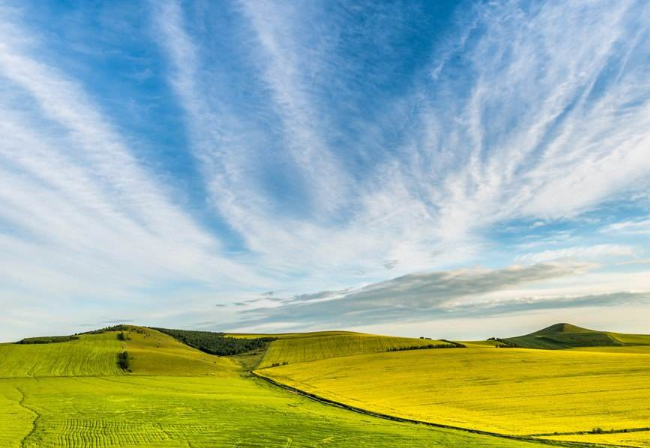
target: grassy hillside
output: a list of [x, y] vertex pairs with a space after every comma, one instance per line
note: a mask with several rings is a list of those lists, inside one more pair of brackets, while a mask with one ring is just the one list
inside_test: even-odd
[[233, 361], [227, 358], [212, 356], [177, 341], [170, 336], [149, 328], [134, 327], [124, 332], [125, 336], [124, 347], [129, 358], [129, 366], [132, 374], [143, 375], [191, 376], [211, 375], [221, 376], [230, 374], [238, 368]]
[[383, 413], [442, 424], [508, 434], [531, 434], [561, 432], [589, 431], [596, 427], [611, 429], [650, 427], [648, 404], [650, 400], [650, 355], [625, 353], [621, 354], [576, 351], [512, 349], [497, 349], [490, 347], [455, 350], [420, 350], [329, 359], [260, 370], [258, 373], [290, 386], [339, 402]]
[[122, 343], [117, 339], [118, 332], [109, 332], [101, 334], [82, 335], [77, 339], [64, 342], [29, 344], [0, 344], [0, 377], [29, 377], [62, 376], [108, 375], [118, 375], [123, 373], [117, 363], [117, 356], [122, 349]]
[[504, 341], [522, 348], [547, 349], [563, 349], [579, 347], [612, 347], [628, 345], [650, 345], [650, 336], [644, 335], [632, 335], [591, 330], [564, 323], [553, 325], [541, 330], [524, 336], [505, 338]]
[[[205, 448], [233, 446], [275, 448], [299, 447], [402, 448], [478, 446], [492, 448], [534, 448], [538, 443], [505, 439], [459, 431], [434, 428], [385, 420], [322, 404], [286, 391], [243, 374], [231, 359], [209, 355], [179, 343], [169, 336], [151, 329], [128, 327], [120, 330], [84, 335], [77, 341], [47, 344], [2, 346], [2, 361], [4, 368], [20, 377], [0, 379], [0, 448], [110, 448], [114, 447]], [[132, 374], [126, 374], [116, 366], [117, 354], [128, 352]], [[31, 375], [35, 372], [60, 373], [70, 376]], [[89, 356], [103, 361], [92, 364], [85, 358]], [[30, 354], [42, 360], [26, 362]], [[84, 376], [72, 376], [81, 371]]]
[[297, 336], [281, 338], [271, 343], [258, 367], [263, 368], [278, 365], [299, 363], [336, 357], [340, 357], [370, 353], [386, 352], [391, 350], [430, 345], [447, 345], [445, 341], [382, 336], [348, 332], [321, 332], [317, 333], [307, 333], [301, 337]]
[[[0, 344], [0, 377], [90, 376], [105, 375], [120, 375], [126, 373], [119, 363], [120, 354], [128, 358], [128, 373], [144, 375], [221, 375], [237, 368], [234, 362], [227, 358], [211, 356], [177, 341], [170, 336], [148, 328], [129, 326], [122, 326], [120, 331], [109, 331], [80, 335], [74, 339], [61, 342], [54, 340], [50, 343], [36, 342], [13, 344]], [[48, 338], [38, 338], [39, 342]]]
[[620, 343], [627, 346], [650, 346], [650, 335], [627, 334], [617, 333], [613, 333], [609, 332], [607, 334]]

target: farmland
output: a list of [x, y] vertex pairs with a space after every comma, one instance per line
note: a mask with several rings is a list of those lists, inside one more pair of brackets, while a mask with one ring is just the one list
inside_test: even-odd
[[561, 349], [581, 347], [605, 347], [630, 346], [645, 346], [650, 345], [650, 337], [646, 335], [637, 335], [598, 331], [587, 329], [564, 323], [554, 325], [528, 335], [504, 339], [501, 341], [523, 348], [546, 349]]
[[[2, 345], [0, 389], [0, 444], [3, 448], [162, 447], [218, 447], [222, 446], [259, 447], [449, 447], [467, 446], [523, 448], [537, 446], [534, 442], [506, 439], [465, 432], [390, 421], [325, 405], [285, 391], [250, 376], [231, 358], [212, 356], [186, 346], [155, 330], [134, 328], [121, 339], [120, 332], [111, 331], [92, 335], [81, 335], [79, 340], [50, 344]], [[128, 352], [131, 373], [118, 368], [118, 353]], [[34, 356], [42, 357], [42, 362], [29, 361]]]
[[116, 332], [80, 336], [78, 340], [46, 344], [0, 344], [0, 377], [78, 376], [105, 375], [122, 374], [121, 370], [116, 363], [116, 356], [122, 349], [122, 343], [116, 338]]
[[[586, 347], [563, 350], [498, 349], [488, 344], [478, 343], [461, 350], [420, 350], [360, 355], [344, 358], [335, 358], [258, 370], [258, 374], [306, 392], [351, 406], [385, 414], [446, 425], [506, 434], [527, 435], [560, 433], [591, 432], [596, 428], [621, 431], [650, 427], [650, 353], [645, 346]], [[557, 436], [557, 440], [648, 446], [648, 431], [610, 434], [571, 434]]]
[[[498, 340], [466, 342], [464, 348], [426, 349], [426, 345], [449, 346], [448, 341], [390, 337], [348, 332], [332, 332], [279, 334], [249, 352], [231, 356], [214, 356], [191, 347], [165, 333], [144, 327], [121, 327], [69, 337], [40, 338], [19, 344], [0, 344], [0, 446], [20, 448], [99, 447], [214, 447], [227, 446], [268, 447], [448, 447], [467, 446], [523, 448], [541, 446], [539, 442], [578, 443], [588, 446], [622, 446], [649, 447], [650, 407], [650, 347], [647, 336], [611, 334], [617, 343], [593, 347], [594, 341], [603, 340], [600, 332], [564, 326], [527, 335], [533, 344], [552, 340], [550, 350], [507, 348]], [[344, 408], [321, 403], [306, 396], [288, 392], [280, 384], [342, 404]], [[399, 419], [429, 422], [431, 426], [379, 418], [377, 414]], [[231, 336], [254, 340], [256, 334]], [[236, 344], [217, 342], [228, 350]], [[255, 376], [274, 380], [272, 385]], [[557, 340], [568, 348], [558, 349]], [[589, 335], [577, 337], [565, 333]]]
[[382, 352], [413, 347], [433, 345], [447, 345], [445, 341], [422, 339], [406, 338], [382, 336], [348, 332], [323, 332], [321, 333], [306, 334], [302, 337], [293, 336], [287, 337], [282, 337], [271, 343], [258, 367], [262, 368], [274, 365], [291, 364], [330, 358]]
[[[23, 446], [28, 448], [95, 447], [209, 447], [232, 446], [268, 447], [305, 446], [376, 447], [466, 446], [473, 443], [491, 447], [526, 447], [530, 444], [458, 432], [383, 421], [320, 404], [236, 375], [228, 377], [207, 378], [151, 377], [107, 377], [53, 378], [14, 380], [0, 380], [0, 396], [14, 407], [2, 407], [0, 423], [0, 445], [7, 448], [20, 446], [21, 439], [26, 436]], [[26, 398], [19, 404], [22, 392]]]

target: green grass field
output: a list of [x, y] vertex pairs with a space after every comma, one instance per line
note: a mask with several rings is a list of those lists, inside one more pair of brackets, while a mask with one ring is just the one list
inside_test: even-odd
[[279, 339], [271, 343], [258, 367], [263, 368], [277, 365], [299, 363], [323, 359], [372, 353], [386, 352], [392, 349], [399, 349], [407, 347], [445, 344], [445, 341], [384, 336], [347, 332], [321, 332], [317, 333], [306, 333], [301, 336], [294, 334], [289, 336], [281, 335]]
[[[12, 405], [0, 409], [0, 443], [1, 447], [49, 448], [126, 447], [330, 447], [449, 447], [467, 446], [524, 448], [535, 444], [387, 421], [320, 404], [257, 381], [237, 376], [211, 378], [117, 376], [113, 377], [52, 378], [0, 380], [0, 396]], [[25, 397], [23, 404], [17, 404], [21, 398], [18, 389]]]
[[[79, 341], [37, 345], [1, 345], [0, 369], [4, 374], [0, 381], [0, 448], [42, 448], [165, 447], [182, 448], [249, 447], [392, 447], [462, 447], [466, 446], [516, 448], [535, 447], [539, 443], [499, 438], [460, 431], [390, 421], [323, 404], [289, 392], [250, 376], [232, 359], [208, 355], [178, 343], [170, 337], [149, 329], [125, 332], [125, 341], [118, 340], [118, 332], [81, 336]], [[129, 352], [131, 373], [124, 372], [117, 364], [118, 353]]]
[[624, 352], [618, 353], [572, 350], [539, 350], [485, 347], [448, 350], [422, 350], [364, 355], [344, 358], [334, 358], [261, 370], [258, 373], [290, 386], [345, 404], [382, 413], [459, 427], [477, 429], [505, 434], [531, 435], [543, 433], [589, 431], [597, 427], [605, 429], [650, 428], [650, 354]]
[[117, 332], [110, 332], [101, 334], [81, 335], [78, 340], [48, 344], [0, 344], [0, 378], [9, 377], [78, 376], [111, 375], [118, 375], [123, 373], [117, 363], [117, 354], [124, 349], [122, 344], [117, 338]]
[[194, 349], [177, 341], [171, 337], [156, 330], [148, 329], [142, 331], [127, 331], [127, 339], [124, 343], [124, 347], [128, 354], [130, 366], [133, 374], [140, 375], [187, 376], [228, 376], [233, 374], [238, 368], [237, 364], [229, 358], [212, 356]]

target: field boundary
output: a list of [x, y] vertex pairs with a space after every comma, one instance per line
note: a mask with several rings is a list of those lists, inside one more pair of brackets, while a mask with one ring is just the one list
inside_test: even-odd
[[41, 418], [41, 414], [28, 406], [24, 403], [26, 398], [26, 395], [22, 389], [18, 387], [14, 387], [21, 395], [21, 399], [18, 401], [19, 405], [30, 412], [36, 416], [31, 423], [31, 430], [21, 439], [20, 443], [20, 447], [24, 448], [27, 440], [37, 429], [37, 421]]
[[482, 435], [554, 446], [560, 446], [580, 448], [639, 448], [634, 446], [626, 445], [602, 444], [583, 442], [560, 441], [540, 438], [536, 438], [532, 436], [520, 436], [498, 433], [476, 429], [460, 427], [395, 416], [361, 408], [335, 401], [285, 384], [275, 380], [255, 371], [250, 371], [251, 375], [274, 386], [281, 388], [289, 392], [300, 395], [315, 401], [365, 415], [398, 422], [422, 425], [436, 428], [453, 430]]

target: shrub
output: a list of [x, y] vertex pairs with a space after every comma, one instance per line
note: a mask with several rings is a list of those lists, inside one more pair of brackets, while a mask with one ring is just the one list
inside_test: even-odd
[[126, 372], [131, 372], [129, 356], [127, 351], [123, 351], [118, 354], [118, 364], [121, 369]]

